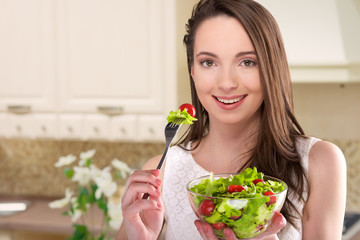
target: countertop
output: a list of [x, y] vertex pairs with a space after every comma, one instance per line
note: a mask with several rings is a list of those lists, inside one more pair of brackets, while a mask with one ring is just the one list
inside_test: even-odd
[[[73, 229], [73, 224], [69, 216], [63, 216], [62, 213], [67, 209], [53, 209], [49, 208], [48, 203], [54, 199], [21, 199], [18, 198], [12, 201], [19, 201], [24, 200], [32, 202], [26, 211], [16, 213], [12, 215], [0, 217], [0, 230], [13, 230], [39, 232], [45, 232], [62, 234], [67, 235], [72, 235]], [[94, 208], [93, 216], [94, 222], [92, 230], [99, 231], [101, 227], [102, 221], [102, 216], [100, 211]], [[0, 197], [0, 202], [11, 201], [9, 198]]]

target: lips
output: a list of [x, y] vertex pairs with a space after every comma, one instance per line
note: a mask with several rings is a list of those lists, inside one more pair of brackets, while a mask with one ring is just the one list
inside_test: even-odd
[[248, 95], [246, 93], [245, 95], [227, 96], [213, 96], [215, 101], [220, 108], [224, 110], [232, 110], [236, 109], [242, 105], [242, 104], [246, 99]]
[[241, 95], [243, 96], [231, 97], [215, 97], [217, 100], [218, 101], [224, 104], [230, 104], [228, 105], [233, 104], [239, 102], [244, 99], [247, 95]]

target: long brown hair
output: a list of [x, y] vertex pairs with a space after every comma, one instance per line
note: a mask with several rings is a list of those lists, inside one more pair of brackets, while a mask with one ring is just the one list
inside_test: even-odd
[[[264, 99], [261, 109], [261, 126], [257, 136], [258, 140], [250, 155], [248, 162], [241, 167], [240, 171], [247, 166], [255, 166], [260, 171], [268, 175], [276, 177], [285, 181], [289, 188], [289, 193], [294, 194], [298, 201], [305, 201], [303, 193], [308, 185], [306, 176], [301, 165], [301, 160], [296, 148], [296, 138], [306, 136], [294, 115], [292, 90], [289, 69], [280, 30], [275, 20], [267, 10], [255, 1], [249, 0], [201, 0], [194, 8], [191, 17], [186, 25], [187, 33], [184, 37], [184, 41], [187, 51], [187, 57], [191, 88], [192, 102], [196, 109], [198, 121], [191, 126], [179, 143], [186, 145], [191, 141], [196, 141], [199, 145], [203, 136], [209, 131], [209, 116], [199, 100], [191, 74], [191, 69], [193, 62], [195, 35], [199, 26], [204, 20], [221, 15], [233, 17], [239, 21], [247, 32], [255, 49], [258, 61], [259, 72], [264, 94]], [[281, 211], [289, 223], [298, 229], [294, 221], [300, 214], [292, 202], [288, 198]]]

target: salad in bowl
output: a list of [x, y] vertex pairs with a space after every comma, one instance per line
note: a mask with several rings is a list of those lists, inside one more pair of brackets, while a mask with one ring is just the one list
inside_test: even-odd
[[187, 185], [188, 197], [193, 210], [199, 219], [210, 224], [216, 236], [221, 239], [225, 239], [223, 231], [227, 227], [232, 229], [238, 238], [250, 238], [255, 237], [265, 231], [268, 226], [275, 211], [280, 211], [285, 200], [288, 188], [285, 182], [275, 178], [267, 176], [260, 172], [259, 173], [255, 167], [246, 169], [240, 173], [226, 174], [213, 174], [193, 179]]

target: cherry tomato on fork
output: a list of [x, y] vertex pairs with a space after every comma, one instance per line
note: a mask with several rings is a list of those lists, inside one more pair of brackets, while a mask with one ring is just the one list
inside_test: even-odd
[[191, 104], [187, 103], [183, 104], [179, 107], [179, 108], [181, 112], [182, 112], [185, 108], [187, 112], [193, 117], [195, 117], [196, 113], [195, 107]]

